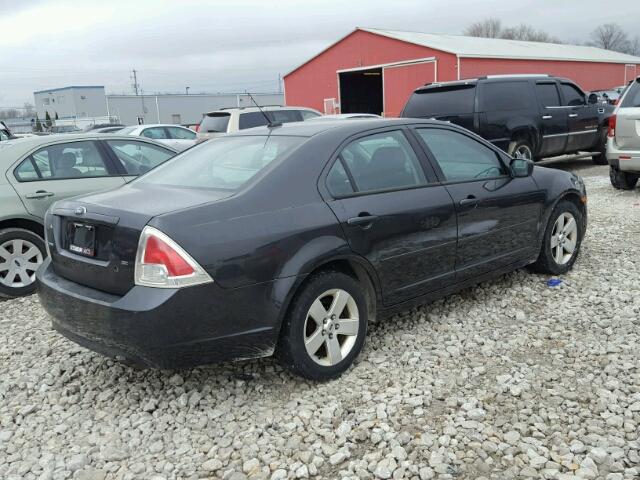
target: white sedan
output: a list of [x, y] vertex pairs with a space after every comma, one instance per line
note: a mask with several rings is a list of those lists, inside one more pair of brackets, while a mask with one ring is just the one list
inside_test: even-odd
[[150, 125], [143, 125], [124, 127], [116, 133], [123, 135], [141, 136], [152, 139], [165, 144], [179, 151], [182, 151], [196, 144], [196, 133], [189, 129], [178, 125], [164, 124], [152, 124]]

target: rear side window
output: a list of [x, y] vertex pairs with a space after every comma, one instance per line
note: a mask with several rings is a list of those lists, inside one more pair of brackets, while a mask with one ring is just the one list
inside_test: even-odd
[[223, 133], [227, 132], [230, 117], [230, 113], [226, 112], [217, 112], [204, 115], [204, 116], [201, 122], [199, 131], [206, 133]]
[[268, 122], [264, 115], [260, 112], [249, 112], [240, 114], [239, 119], [239, 129], [241, 130], [260, 126], [264, 126], [268, 124]]
[[264, 113], [258, 111], [256, 112], [249, 112], [240, 114], [239, 121], [239, 129], [244, 129], [268, 125], [267, 116], [271, 122], [278, 123], [286, 123], [302, 121], [302, 116], [300, 111], [296, 110], [265, 110]]
[[178, 139], [195, 140], [196, 136], [196, 133], [188, 129], [176, 127], [166, 127], [172, 139]]
[[403, 117], [427, 117], [455, 115], [474, 113], [475, 94], [476, 90], [475, 85], [457, 85], [448, 87], [436, 88], [429, 88], [417, 91], [411, 96], [402, 114]]
[[8, 134], [5, 130], [0, 129], [0, 141], [8, 140], [10, 138]]
[[545, 107], [551, 107], [560, 106], [560, 99], [557, 87], [555, 83], [537, 83], [536, 86], [536, 90], [540, 103]]
[[167, 135], [164, 128], [162, 127], [152, 127], [154, 128], [149, 128], [142, 131], [141, 135], [147, 138], [156, 139], [166, 139]]
[[504, 111], [523, 110], [532, 108], [533, 102], [529, 83], [524, 81], [512, 81], [510, 82], [493, 82], [481, 83], [479, 87], [480, 111], [486, 112], [497, 111]]
[[321, 116], [318, 113], [310, 110], [300, 110], [300, 113], [302, 117], [302, 120], [307, 120], [311, 118], [315, 118]]
[[585, 105], [585, 101], [584, 94], [574, 85], [567, 83], [562, 83], [561, 88], [564, 98], [564, 106], [578, 106]]
[[640, 108], [640, 81], [636, 81], [631, 85], [629, 86], [628, 90], [625, 95], [620, 106], [622, 108]]

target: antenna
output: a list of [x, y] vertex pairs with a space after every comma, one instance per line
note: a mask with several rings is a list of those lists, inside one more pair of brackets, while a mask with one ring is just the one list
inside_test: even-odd
[[249, 92], [245, 90], [245, 92], [256, 106], [267, 121], [267, 125], [270, 129], [271, 128], [282, 126], [282, 122], [274, 122], [260, 106]]

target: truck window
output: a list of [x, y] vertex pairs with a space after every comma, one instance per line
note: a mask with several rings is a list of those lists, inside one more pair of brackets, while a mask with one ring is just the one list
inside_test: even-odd
[[537, 83], [536, 86], [536, 90], [540, 103], [545, 107], [549, 107], [560, 106], [560, 99], [556, 84], [554, 83]]
[[480, 101], [480, 111], [488, 112], [489, 111], [507, 111], [531, 109], [534, 106], [528, 81], [509, 81], [507, 82], [490, 82], [479, 84], [480, 91], [479, 95]]
[[562, 83], [561, 86], [564, 98], [564, 106], [580, 106], [586, 104], [584, 94], [574, 85], [567, 83]]
[[411, 96], [406, 105], [401, 116], [403, 117], [426, 118], [438, 116], [469, 114], [474, 112], [475, 92], [476, 90], [475, 85], [453, 85], [444, 87], [429, 88], [418, 90]]

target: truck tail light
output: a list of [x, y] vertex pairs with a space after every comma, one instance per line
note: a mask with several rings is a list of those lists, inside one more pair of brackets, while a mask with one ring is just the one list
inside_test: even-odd
[[612, 138], [615, 137], [615, 131], [617, 119], [617, 115], [613, 114], [609, 119], [608, 130], [608, 134], [607, 132], [608, 137]]
[[135, 285], [162, 288], [179, 288], [213, 282], [211, 278], [201, 266], [183, 249], [167, 235], [153, 227], [146, 226], [143, 230], [140, 238], [136, 257], [135, 270]]

